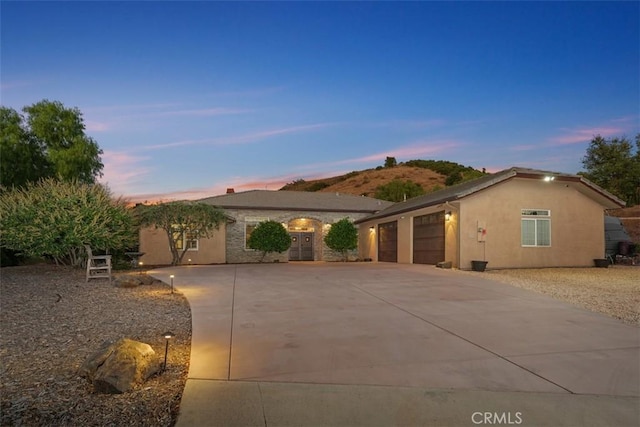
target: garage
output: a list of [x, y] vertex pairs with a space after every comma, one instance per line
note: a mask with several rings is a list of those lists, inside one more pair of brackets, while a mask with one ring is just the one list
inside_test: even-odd
[[444, 225], [445, 215], [444, 211], [415, 217], [413, 221], [413, 263], [420, 264], [435, 264], [445, 260], [445, 229]]
[[385, 262], [397, 262], [398, 233], [397, 226], [397, 220], [392, 222], [384, 223], [378, 225], [379, 232], [378, 235], [378, 261]]

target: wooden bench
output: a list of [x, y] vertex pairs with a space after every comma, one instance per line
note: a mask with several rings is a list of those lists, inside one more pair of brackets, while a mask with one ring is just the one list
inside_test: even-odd
[[93, 278], [108, 278], [111, 283], [111, 255], [101, 255], [93, 256], [91, 248], [89, 245], [84, 245], [87, 253], [87, 259], [86, 282]]

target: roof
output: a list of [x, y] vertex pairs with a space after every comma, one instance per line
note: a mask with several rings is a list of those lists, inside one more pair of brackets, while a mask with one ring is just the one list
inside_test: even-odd
[[624, 206], [625, 202], [581, 176], [556, 172], [516, 167], [513, 167], [505, 170], [443, 189], [426, 195], [413, 198], [406, 201], [397, 203], [368, 217], [355, 221], [359, 223], [369, 220], [382, 218], [444, 203], [458, 200], [513, 178], [543, 179], [547, 177], [552, 177], [554, 181], [568, 181], [580, 183], [579, 190], [593, 198], [597, 198], [604, 207], [611, 208]]
[[394, 203], [367, 197], [336, 193], [320, 192], [286, 191], [260, 190], [251, 190], [249, 191], [226, 194], [198, 200], [198, 202], [209, 204], [222, 208], [233, 209], [277, 210], [298, 211], [350, 212], [357, 213], [374, 213], [389, 206]]

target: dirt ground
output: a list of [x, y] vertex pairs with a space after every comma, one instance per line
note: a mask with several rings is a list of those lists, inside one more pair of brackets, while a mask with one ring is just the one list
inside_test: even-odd
[[[93, 279], [86, 284], [83, 271], [43, 264], [34, 266], [8, 267], [0, 269], [0, 323], [2, 330], [0, 337], [0, 426], [62, 426], [172, 426], [175, 422], [188, 371], [191, 339], [191, 317], [189, 305], [181, 294], [171, 294], [168, 286], [160, 283], [132, 288], [116, 288], [105, 279]], [[166, 371], [129, 392], [114, 395], [94, 394], [91, 385], [76, 373], [81, 364], [105, 342], [125, 337], [150, 344], [160, 359], [164, 360], [165, 341], [161, 334], [167, 330], [176, 334], [170, 343]]]

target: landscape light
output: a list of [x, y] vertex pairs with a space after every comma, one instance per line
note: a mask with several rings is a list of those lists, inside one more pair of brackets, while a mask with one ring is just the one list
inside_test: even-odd
[[171, 276], [170, 274], [170, 280], [171, 292], [173, 295], [174, 291], [174, 277], [176, 277], [172, 274]]
[[169, 340], [175, 337], [175, 334], [169, 331], [162, 334], [166, 341], [165, 350], [164, 362], [162, 371], [163, 373], [166, 369], [167, 363], [167, 358], [168, 350]]

